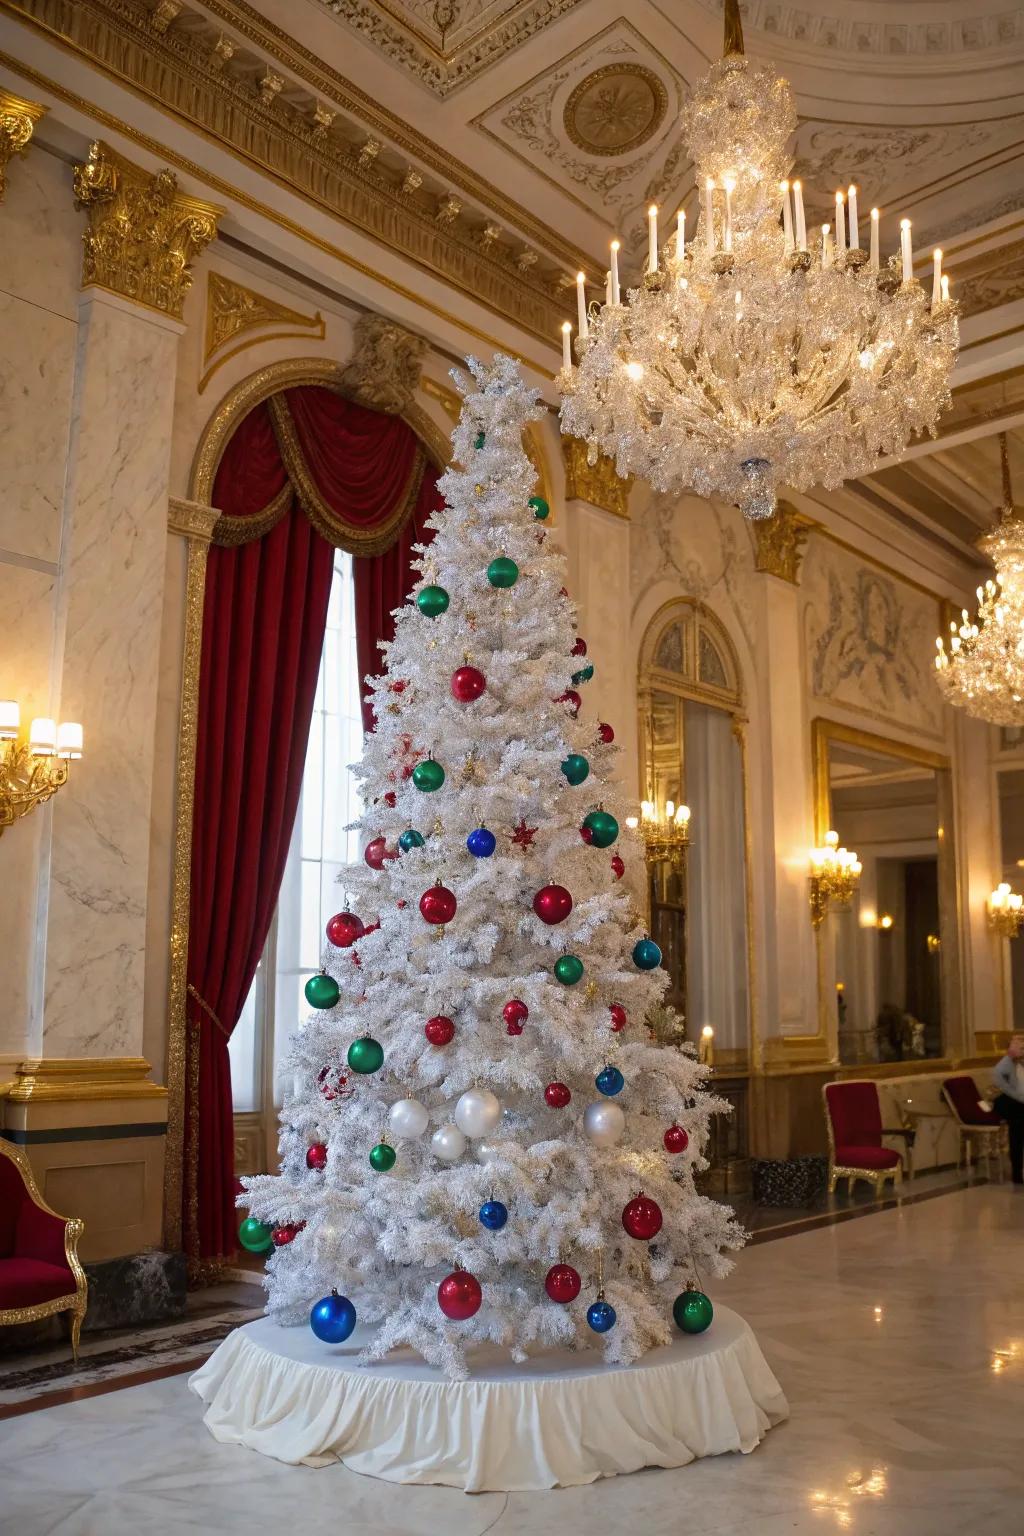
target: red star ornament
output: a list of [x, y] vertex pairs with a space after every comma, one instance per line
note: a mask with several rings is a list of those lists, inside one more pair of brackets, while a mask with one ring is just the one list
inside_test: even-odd
[[538, 827], [527, 827], [525, 818], [521, 818], [520, 823], [513, 828], [510, 834], [512, 844], [526, 851], [531, 851]]

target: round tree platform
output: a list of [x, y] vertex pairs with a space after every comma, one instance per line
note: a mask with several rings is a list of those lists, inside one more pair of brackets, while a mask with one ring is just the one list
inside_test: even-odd
[[245, 1446], [285, 1462], [320, 1466], [339, 1459], [354, 1471], [399, 1483], [443, 1484], [468, 1491], [526, 1491], [578, 1485], [648, 1466], [679, 1467], [699, 1457], [754, 1449], [769, 1428], [788, 1416], [787, 1402], [748, 1325], [732, 1311], [718, 1306], [710, 1330], [699, 1336], [682, 1336], [627, 1367], [604, 1365], [598, 1352], [551, 1351], [515, 1365], [504, 1352], [485, 1345], [471, 1353], [471, 1379], [452, 1383], [410, 1351], [402, 1351], [380, 1364], [362, 1368], [355, 1362], [370, 1332], [361, 1328], [344, 1345], [324, 1346], [305, 1327], [285, 1328], [265, 1318], [241, 1326], [225, 1339], [188, 1383], [207, 1405], [204, 1422], [218, 1441]]

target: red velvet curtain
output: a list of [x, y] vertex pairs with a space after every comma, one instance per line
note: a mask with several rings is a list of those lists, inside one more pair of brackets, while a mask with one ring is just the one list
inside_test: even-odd
[[184, 1246], [195, 1269], [235, 1251], [232, 1101], [227, 1045], [255, 974], [277, 899], [299, 797], [331, 585], [335, 545], [352, 550], [355, 560], [359, 666], [362, 674], [375, 669], [377, 641], [390, 635], [390, 610], [404, 599], [411, 583], [410, 552], [438, 498], [436, 475], [413, 432], [401, 419], [366, 410], [321, 387], [300, 387], [270, 398], [244, 418], [228, 444], [217, 474], [212, 502], [223, 512], [207, 559], [192, 835], [185, 1074], [186, 1092], [182, 1229]]

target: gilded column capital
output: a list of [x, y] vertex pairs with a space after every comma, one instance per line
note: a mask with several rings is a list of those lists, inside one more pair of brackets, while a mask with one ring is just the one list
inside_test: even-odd
[[168, 532], [206, 545], [211, 542], [214, 529], [221, 514], [218, 509], [203, 503], [170, 496], [168, 504]]
[[622, 518], [629, 519], [628, 499], [633, 483], [632, 477], [621, 478], [616, 472], [614, 460], [599, 453], [594, 463], [590, 462], [588, 445], [583, 439], [563, 434], [561, 440], [565, 472], [565, 500], [579, 499]]
[[127, 161], [100, 140], [91, 144], [86, 160], [74, 168], [75, 205], [87, 212], [88, 226], [83, 236], [82, 287], [99, 286], [180, 321], [184, 300], [192, 282], [192, 263], [217, 233], [217, 221], [223, 209], [180, 193], [175, 175], [167, 168], [154, 174]]
[[24, 99], [0, 88], [0, 202], [6, 190], [6, 173], [8, 164], [15, 154], [24, 153], [33, 134], [35, 125], [48, 109], [41, 104]]
[[776, 513], [770, 518], [756, 521], [751, 524], [755, 545], [755, 567], [757, 571], [769, 573], [793, 584], [798, 584], [804, 544], [815, 522], [798, 512], [789, 502], [779, 501]]

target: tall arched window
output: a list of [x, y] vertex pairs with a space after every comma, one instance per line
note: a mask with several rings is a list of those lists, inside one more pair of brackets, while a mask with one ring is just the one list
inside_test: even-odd
[[714, 615], [697, 600], [678, 600], [661, 611], [650, 624], [641, 651], [639, 680], [641, 776], [645, 797], [662, 806], [671, 801], [691, 807], [690, 844], [683, 869], [664, 863], [654, 866], [651, 878], [651, 918], [653, 934], [663, 951], [671, 979], [670, 1000], [686, 1017], [688, 1038], [697, 1040], [707, 1024], [714, 1029], [716, 1062], [740, 1068], [747, 1065], [749, 1033], [748, 898], [742, 686], [737, 658], [728, 634]]

